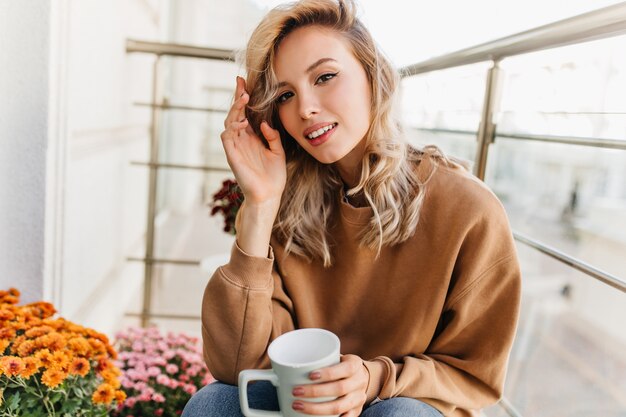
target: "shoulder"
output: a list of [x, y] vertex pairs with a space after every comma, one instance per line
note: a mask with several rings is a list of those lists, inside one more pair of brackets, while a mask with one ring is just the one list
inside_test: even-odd
[[422, 183], [423, 203], [420, 214], [420, 221], [422, 227], [433, 228], [439, 233], [445, 233], [449, 239], [453, 236], [463, 240], [473, 235], [481, 239], [509, 240], [512, 235], [507, 214], [501, 202], [488, 186], [464, 167], [445, 157], [434, 155], [422, 155], [418, 168], [418, 175]]
[[446, 209], [453, 212], [459, 212], [469, 216], [481, 217], [505, 214], [504, 207], [498, 198], [488, 186], [464, 167], [450, 159], [429, 155], [425, 156], [419, 161], [418, 176], [424, 185], [425, 199], [437, 205], [439, 210]]

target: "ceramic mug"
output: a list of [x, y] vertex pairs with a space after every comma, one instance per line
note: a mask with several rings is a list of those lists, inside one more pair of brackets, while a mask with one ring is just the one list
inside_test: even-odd
[[[274, 340], [268, 348], [268, 354], [273, 369], [265, 370], [244, 370], [239, 373], [239, 394], [241, 410], [245, 417], [310, 417], [310, 415], [298, 412], [291, 407], [296, 398], [291, 394], [294, 386], [314, 383], [309, 378], [310, 372], [340, 363], [340, 342], [338, 337], [333, 333], [324, 329], [306, 328], [285, 333]], [[248, 404], [247, 387], [250, 381], [259, 381], [261, 380], [270, 381], [277, 389], [280, 411], [279, 412], [250, 409]], [[307, 398], [306, 401], [317, 402], [333, 401], [336, 397], [320, 397], [316, 398]], [[337, 415], [324, 417], [337, 417]]]

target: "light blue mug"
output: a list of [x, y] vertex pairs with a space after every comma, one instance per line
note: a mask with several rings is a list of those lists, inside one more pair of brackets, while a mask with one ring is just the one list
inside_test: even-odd
[[[340, 340], [334, 333], [323, 329], [307, 328], [292, 331], [284, 334], [275, 339], [268, 348], [268, 355], [272, 365], [272, 369], [266, 370], [244, 370], [239, 373], [239, 392], [241, 410], [245, 417], [310, 417], [310, 415], [301, 413], [293, 410], [292, 405], [296, 398], [292, 395], [292, 391], [295, 386], [313, 383], [309, 377], [310, 372], [340, 363]], [[278, 412], [253, 409], [249, 408], [247, 388], [250, 381], [269, 380], [277, 389], [280, 411]], [[320, 397], [316, 398], [307, 398], [306, 401], [317, 402], [333, 401], [334, 397]], [[321, 417], [339, 417], [337, 415]]]

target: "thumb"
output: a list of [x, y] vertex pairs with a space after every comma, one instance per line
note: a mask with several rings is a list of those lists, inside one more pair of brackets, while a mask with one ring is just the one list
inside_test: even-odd
[[271, 128], [267, 122], [263, 121], [260, 126], [262, 132], [269, 145], [271, 151], [276, 152], [283, 152], [282, 144], [280, 139], [280, 135], [278, 130]]

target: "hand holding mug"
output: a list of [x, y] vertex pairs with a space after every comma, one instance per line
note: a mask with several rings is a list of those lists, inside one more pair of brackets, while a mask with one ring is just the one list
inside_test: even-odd
[[[358, 417], [361, 413], [366, 401], [366, 391], [369, 380], [369, 374], [361, 358], [355, 355], [342, 355], [340, 364], [312, 372], [308, 377], [317, 384], [296, 385], [291, 393], [298, 399], [293, 404], [293, 408], [304, 414], [319, 415], [340, 415], [344, 417]], [[319, 397], [335, 397], [335, 400], [324, 402], [312, 402], [308, 400]]]
[[[268, 355], [272, 365], [272, 369], [266, 370], [244, 370], [239, 373], [239, 388], [241, 411], [247, 417], [304, 417], [308, 415], [294, 408], [294, 403], [298, 403], [294, 394], [294, 388], [318, 383], [313, 377], [319, 372], [319, 380], [326, 376], [325, 369], [340, 364], [340, 340], [334, 333], [322, 329], [306, 328], [285, 333], [274, 340], [268, 348]], [[274, 412], [250, 409], [247, 396], [247, 386], [250, 381], [269, 380], [277, 389], [280, 412]], [[335, 396], [317, 396], [313, 398], [307, 398], [307, 403], [313, 404], [315, 402], [324, 403], [338, 400]], [[340, 414], [326, 413], [326, 417], [336, 417]], [[319, 411], [325, 413], [327, 408], [320, 408]]]

